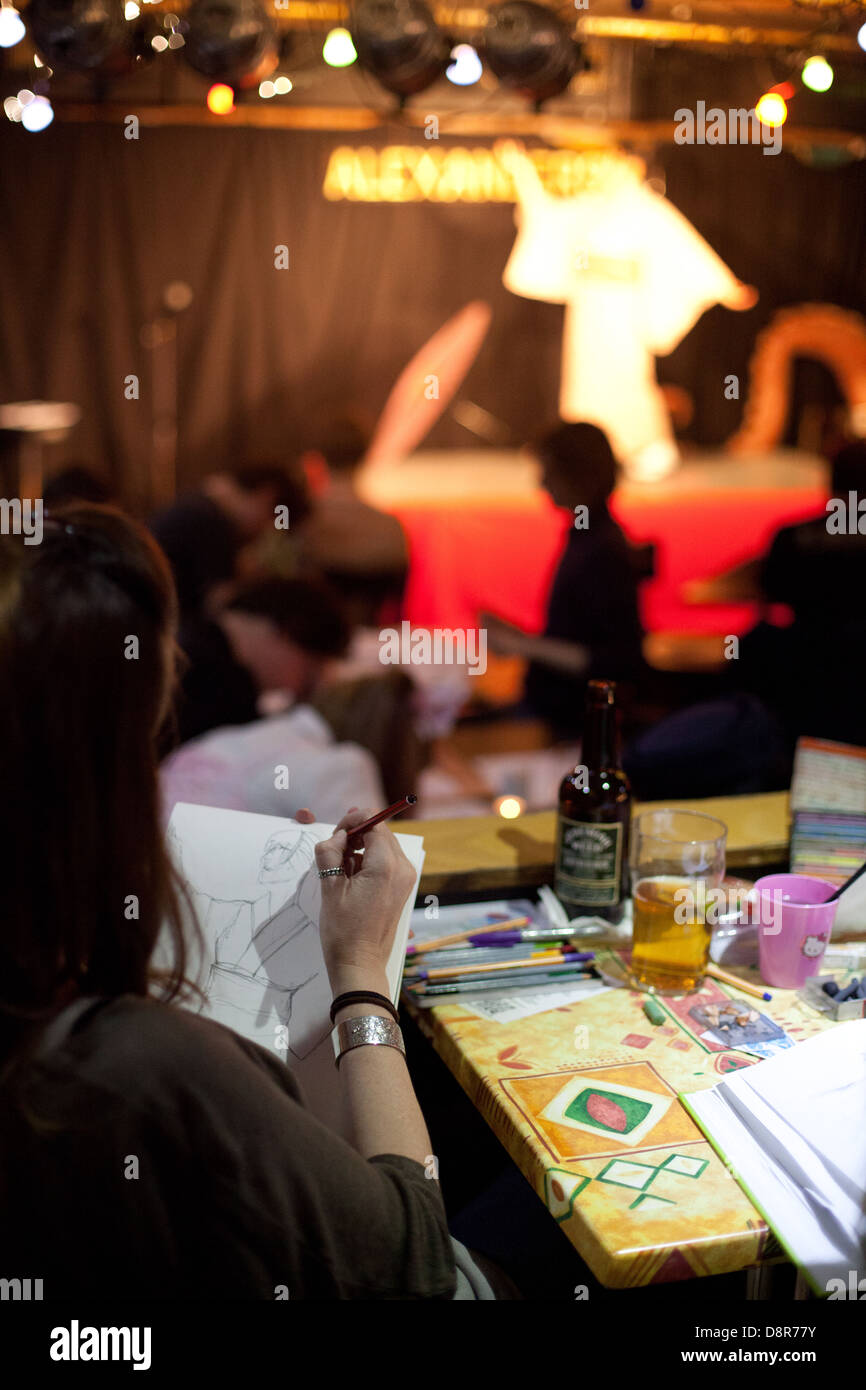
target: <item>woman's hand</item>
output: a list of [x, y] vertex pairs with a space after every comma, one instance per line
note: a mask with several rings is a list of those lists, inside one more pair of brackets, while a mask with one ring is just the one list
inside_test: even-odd
[[414, 871], [390, 829], [383, 823], [364, 833], [362, 853], [357, 841], [350, 843], [349, 837], [352, 827], [365, 821], [373, 812], [354, 808], [341, 819], [332, 837], [316, 845], [316, 862], [319, 869], [342, 867], [343, 873], [321, 879], [320, 939], [334, 994], [365, 987], [387, 992], [385, 969], [403, 906], [416, 881]]

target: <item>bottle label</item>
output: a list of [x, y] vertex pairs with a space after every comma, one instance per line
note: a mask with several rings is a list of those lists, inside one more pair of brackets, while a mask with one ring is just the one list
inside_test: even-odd
[[619, 904], [621, 897], [623, 826], [619, 823], [600, 824], [574, 821], [560, 815], [558, 819], [558, 835], [554, 887], [557, 896], [567, 901], [588, 906], [610, 906]]

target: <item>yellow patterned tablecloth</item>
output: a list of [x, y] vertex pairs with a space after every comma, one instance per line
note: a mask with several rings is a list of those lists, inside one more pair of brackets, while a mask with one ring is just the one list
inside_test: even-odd
[[[628, 988], [616, 989], [509, 1024], [493, 1023], [473, 1015], [455, 1001], [419, 1010], [404, 993], [403, 1002], [596, 1277], [609, 1288], [629, 1287], [741, 1270], [779, 1252], [764, 1221], [676, 1097], [716, 1084], [729, 1071], [761, 1061], [737, 1049], [713, 1050], [690, 1011], [723, 998], [734, 998], [764, 1013], [798, 1042], [834, 1024], [804, 1005], [793, 991], [773, 990], [771, 1003], [763, 1003], [708, 979], [701, 991], [680, 998], [659, 1000], [666, 1013], [665, 1024], [653, 1027], [641, 1008], [645, 996]], [[598, 952], [601, 968], [622, 968], [615, 956]], [[759, 984], [756, 971], [737, 972]]]

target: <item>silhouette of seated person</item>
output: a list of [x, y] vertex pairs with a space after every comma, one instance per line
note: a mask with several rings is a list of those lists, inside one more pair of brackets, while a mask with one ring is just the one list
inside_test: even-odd
[[866, 440], [845, 445], [831, 460], [831, 496], [821, 516], [777, 531], [764, 560], [756, 568], [758, 595], [765, 604], [784, 604], [793, 610], [793, 624], [784, 628], [760, 621], [740, 643], [740, 658], [730, 673], [740, 686], [758, 695], [779, 715], [791, 740], [805, 734], [857, 744], [866, 744], [866, 702], [858, 683], [866, 651]]
[[180, 743], [221, 725], [244, 723], [256, 717], [256, 688], [248, 672], [234, 658], [223, 632], [214, 619], [214, 605], [240, 575], [249, 546], [274, 532], [278, 507], [286, 507], [291, 526], [302, 521], [307, 505], [303, 487], [277, 466], [261, 465], [208, 474], [198, 491], [189, 493], [153, 517], [149, 527], [171, 564], [179, 603], [178, 643], [186, 659], [176, 705], [177, 735]]
[[408, 569], [409, 553], [405, 534], [398, 519], [364, 502], [357, 490], [358, 474], [370, 441], [367, 430], [352, 418], [338, 419], [327, 428], [322, 446], [305, 452], [301, 459], [314, 500], [309, 515], [298, 533], [299, 561], [304, 573], [318, 573], [340, 597], [346, 615], [352, 626], [379, 627], [398, 618], [401, 608]]
[[88, 503], [103, 505], [117, 505], [112, 488], [104, 477], [82, 464], [69, 464], [44, 482], [42, 494], [44, 508], [49, 515], [67, 506]]
[[[336, 598], [323, 586], [308, 580], [271, 578], [241, 585], [219, 612], [218, 621], [234, 658], [250, 676], [264, 717], [243, 725], [214, 729], [178, 748], [163, 764], [161, 775], [166, 811], [178, 800], [282, 816], [295, 815], [300, 807], [315, 805], [321, 820], [339, 819], [344, 804], [379, 805], [400, 795], [415, 783], [426, 751], [414, 730], [412, 681], [401, 671], [343, 679], [340, 662], [348, 643], [349, 629]], [[274, 775], [285, 766], [289, 778]]]
[[542, 486], [556, 506], [569, 513], [573, 520], [553, 578], [542, 635], [531, 635], [491, 615], [481, 615], [492, 651], [521, 657], [529, 661], [522, 710], [549, 723], [556, 736], [569, 737], [581, 731], [586, 682], [597, 677], [635, 683], [643, 674], [642, 636], [637, 594], [638, 574], [628, 541], [609, 511], [608, 502], [617, 481], [617, 464], [605, 433], [591, 423], [561, 423], [542, 438], [537, 448]]

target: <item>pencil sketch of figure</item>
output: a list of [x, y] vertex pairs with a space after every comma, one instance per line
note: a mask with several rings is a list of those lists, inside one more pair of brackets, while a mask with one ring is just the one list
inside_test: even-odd
[[[314, 864], [314, 837], [289, 826], [268, 838], [259, 861], [257, 880], [263, 890], [256, 898], [226, 899], [215, 897], [189, 884], [192, 901], [212, 959], [203, 988], [207, 1002], [203, 1009], [231, 1025], [233, 1013], [238, 1016], [234, 1025], [241, 1032], [266, 1029], [274, 1020], [288, 1029], [288, 1050], [297, 1058], [307, 1057], [328, 1034], [329, 987], [317, 929], [319, 883]], [[182, 847], [173, 831], [169, 832], [176, 860], [181, 865]]]

